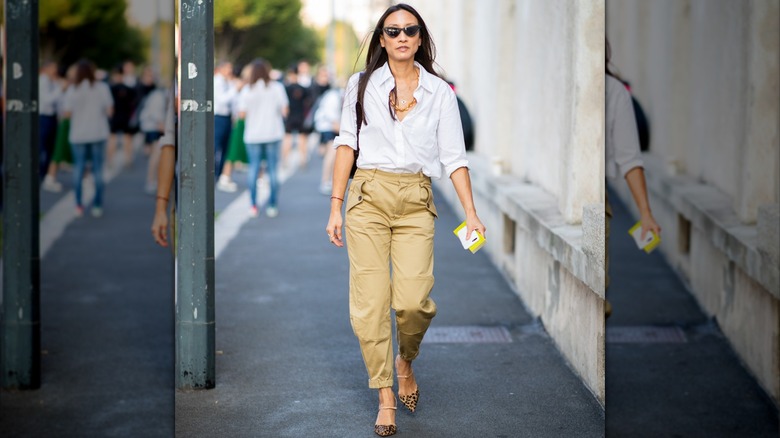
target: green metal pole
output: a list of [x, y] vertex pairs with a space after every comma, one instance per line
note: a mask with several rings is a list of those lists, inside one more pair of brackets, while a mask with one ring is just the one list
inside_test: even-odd
[[4, 66], [5, 72], [5, 116], [3, 162], [2, 303], [2, 352], [0, 357], [3, 389], [34, 389], [40, 387], [40, 284], [39, 233], [38, 110], [38, 0], [6, 0], [4, 4], [6, 55]]
[[178, 389], [206, 389], [215, 387], [214, 212], [214, 185], [213, 66], [213, 0], [180, 0], [179, 25], [181, 37], [180, 58], [180, 112], [178, 157], [179, 169], [178, 192], [176, 318], [176, 384]]

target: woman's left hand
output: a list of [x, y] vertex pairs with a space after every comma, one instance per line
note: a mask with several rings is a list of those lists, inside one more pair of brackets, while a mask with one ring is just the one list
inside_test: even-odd
[[476, 230], [484, 237], [485, 235], [486, 229], [476, 214], [468, 215], [466, 219], [467, 233], [467, 239], [470, 239], [472, 235], [471, 233]]
[[640, 216], [641, 228], [641, 238], [644, 239], [647, 232], [651, 231], [660, 237], [661, 231], [661, 227], [656, 221], [652, 214], [648, 212]]

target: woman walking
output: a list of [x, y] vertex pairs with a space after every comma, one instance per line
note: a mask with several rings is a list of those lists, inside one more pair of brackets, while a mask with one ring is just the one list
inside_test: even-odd
[[250, 170], [248, 174], [248, 182], [250, 190], [250, 216], [254, 217], [258, 216], [257, 199], [257, 186], [256, 181], [260, 170], [261, 158], [263, 155], [267, 162], [267, 170], [270, 182], [270, 193], [266, 211], [267, 217], [275, 217], [279, 213], [277, 209], [279, 185], [277, 167], [280, 145], [285, 133], [284, 118], [287, 114], [289, 104], [287, 94], [283, 85], [270, 79], [271, 66], [267, 61], [260, 59], [252, 62], [249, 84], [242, 89], [238, 102], [239, 118], [245, 119], [244, 140], [250, 163]]
[[[430, 178], [440, 178], [443, 173], [451, 179], [465, 213], [468, 233], [485, 231], [474, 206], [459, 112], [454, 92], [433, 70], [434, 45], [422, 17], [409, 5], [399, 4], [388, 8], [378, 21], [369, 44], [364, 72], [352, 76], [348, 84], [343, 106], [340, 135], [334, 140], [336, 151], [330, 216], [326, 230], [331, 243], [342, 248], [342, 205], [355, 150], [359, 148], [356, 172], [346, 199], [346, 240], [350, 265], [349, 309], [352, 328], [358, 339], [369, 377], [368, 386], [379, 391], [379, 410], [374, 430], [377, 435], [388, 436], [396, 433], [395, 417], [396, 401], [392, 387], [394, 370], [397, 375], [399, 400], [412, 412], [416, 409], [420, 393], [411, 364], [418, 355], [421, 341], [436, 311], [436, 305], [429, 295], [433, 285], [433, 246], [435, 210]], [[390, 307], [395, 310], [399, 354], [393, 359]]]
[[109, 87], [104, 83], [95, 80], [95, 67], [89, 60], [80, 60], [76, 65], [75, 82], [68, 89], [64, 98], [64, 117], [70, 119], [69, 138], [75, 165], [74, 174], [74, 180], [77, 216], [82, 216], [84, 209], [82, 194], [83, 178], [87, 160], [91, 157], [91, 172], [94, 180], [95, 190], [91, 213], [95, 217], [102, 217], [103, 193], [103, 159], [106, 142], [110, 135], [109, 119], [113, 112], [113, 100]]

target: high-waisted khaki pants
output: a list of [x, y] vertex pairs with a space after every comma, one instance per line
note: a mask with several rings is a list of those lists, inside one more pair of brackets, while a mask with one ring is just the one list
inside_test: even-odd
[[430, 178], [422, 174], [397, 174], [374, 170], [358, 169], [350, 186], [346, 206], [346, 239], [350, 264], [350, 283], [349, 306], [352, 328], [359, 341], [364, 361], [368, 372], [370, 388], [392, 387], [394, 362], [392, 339], [391, 307], [395, 310], [399, 353], [407, 361], [417, 357], [422, 339], [436, 311], [436, 305], [429, 295], [434, 283], [433, 270], [433, 251], [435, 208], [433, 201]]

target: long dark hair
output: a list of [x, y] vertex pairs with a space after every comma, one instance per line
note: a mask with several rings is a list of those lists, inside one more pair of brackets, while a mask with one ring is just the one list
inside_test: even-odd
[[[368, 124], [362, 110], [365, 91], [372, 73], [388, 61], [387, 51], [381, 46], [380, 39], [384, 22], [390, 14], [402, 10], [406, 11], [414, 15], [421, 27], [420, 32], [421, 44], [415, 54], [414, 60], [418, 62], [427, 72], [435, 76], [440, 77], [434, 69], [434, 62], [436, 54], [435, 45], [421, 16], [412, 6], [404, 3], [399, 3], [388, 8], [378, 20], [368, 45], [365, 69], [358, 82], [357, 110], [357, 124], [363, 123]], [[395, 114], [389, 101], [388, 106], [391, 115], [395, 120]], [[391, 93], [397, 92], [395, 86]]]
[[271, 67], [269, 62], [261, 58], [256, 58], [251, 64], [249, 79], [249, 83], [253, 85], [259, 80], [263, 80], [264, 84], [267, 86], [270, 80], [270, 73]]
[[88, 80], [91, 86], [95, 80], [95, 65], [89, 60], [83, 58], [76, 62], [75, 84], [80, 84], [83, 80]]

